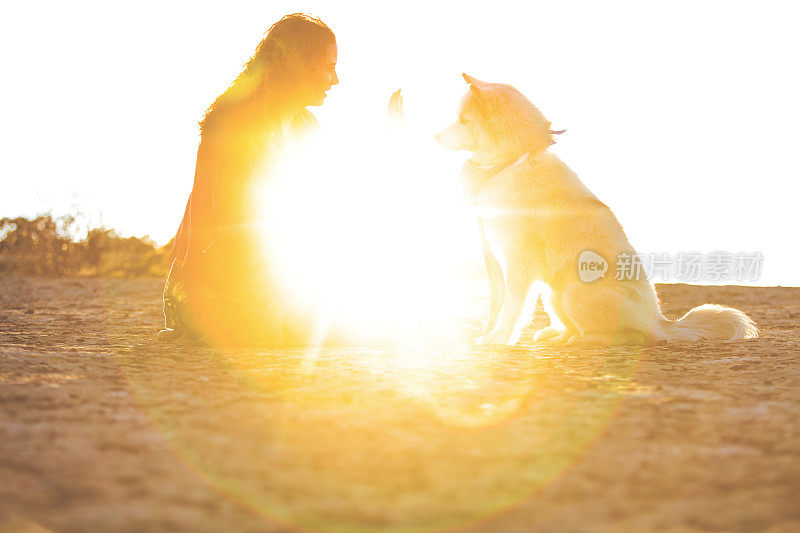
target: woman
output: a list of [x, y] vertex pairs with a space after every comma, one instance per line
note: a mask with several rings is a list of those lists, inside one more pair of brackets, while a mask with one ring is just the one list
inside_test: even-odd
[[287, 319], [280, 292], [259, 252], [261, 248], [254, 225], [253, 187], [269, 172], [270, 163], [286, 141], [315, 125], [316, 121], [306, 107], [322, 104], [328, 90], [338, 82], [336, 71], [337, 48], [334, 33], [318, 19], [302, 14], [292, 14], [284, 17], [272, 26], [236, 80], [211, 106], [202, 121], [194, 184], [171, 251], [172, 266], [164, 289], [164, 309], [166, 328], [159, 333], [159, 339], [170, 340], [186, 334], [214, 343], [256, 343], [276, 346], [301, 343], [305, 328]]

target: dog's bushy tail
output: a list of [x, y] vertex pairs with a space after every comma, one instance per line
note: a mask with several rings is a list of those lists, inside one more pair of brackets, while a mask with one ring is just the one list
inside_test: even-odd
[[678, 320], [674, 321], [661, 317], [662, 335], [660, 340], [676, 341], [683, 340], [691, 341], [704, 339], [713, 340], [738, 340], [758, 337], [758, 328], [752, 319], [742, 311], [732, 308], [714, 304], [705, 304], [693, 308]]

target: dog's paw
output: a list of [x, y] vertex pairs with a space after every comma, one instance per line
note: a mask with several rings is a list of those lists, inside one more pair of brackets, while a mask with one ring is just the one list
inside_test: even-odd
[[560, 344], [566, 342], [570, 338], [570, 334], [567, 330], [563, 330], [551, 327], [548, 327], [536, 333], [534, 337], [534, 342], [539, 343]]

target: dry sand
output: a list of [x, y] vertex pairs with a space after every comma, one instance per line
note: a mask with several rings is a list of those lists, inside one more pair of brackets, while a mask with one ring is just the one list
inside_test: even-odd
[[278, 352], [157, 345], [154, 336], [160, 325], [160, 280], [54, 280], [11, 278], [0, 280], [0, 531], [291, 531], [427, 531], [445, 528], [467, 531], [800, 531], [800, 288], [659, 286], [666, 313], [673, 317], [707, 300], [740, 308], [753, 316], [763, 331], [761, 339], [734, 343], [694, 343], [642, 348], [584, 349], [435, 347]]

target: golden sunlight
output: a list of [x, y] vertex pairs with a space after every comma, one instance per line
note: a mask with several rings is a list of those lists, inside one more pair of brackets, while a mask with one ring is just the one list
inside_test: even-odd
[[0, 531], [279, 531], [285, 533], [377, 533], [651, 531], [800, 531], [800, 247], [792, 245], [800, 187], [799, 78], [792, 67], [800, 38], [791, 2], [633, 2], [402, 2], [384, 14], [363, 2], [136, 2], [0, 2], [0, 42], [3, 64], [0, 176], [6, 185], [0, 200]]

